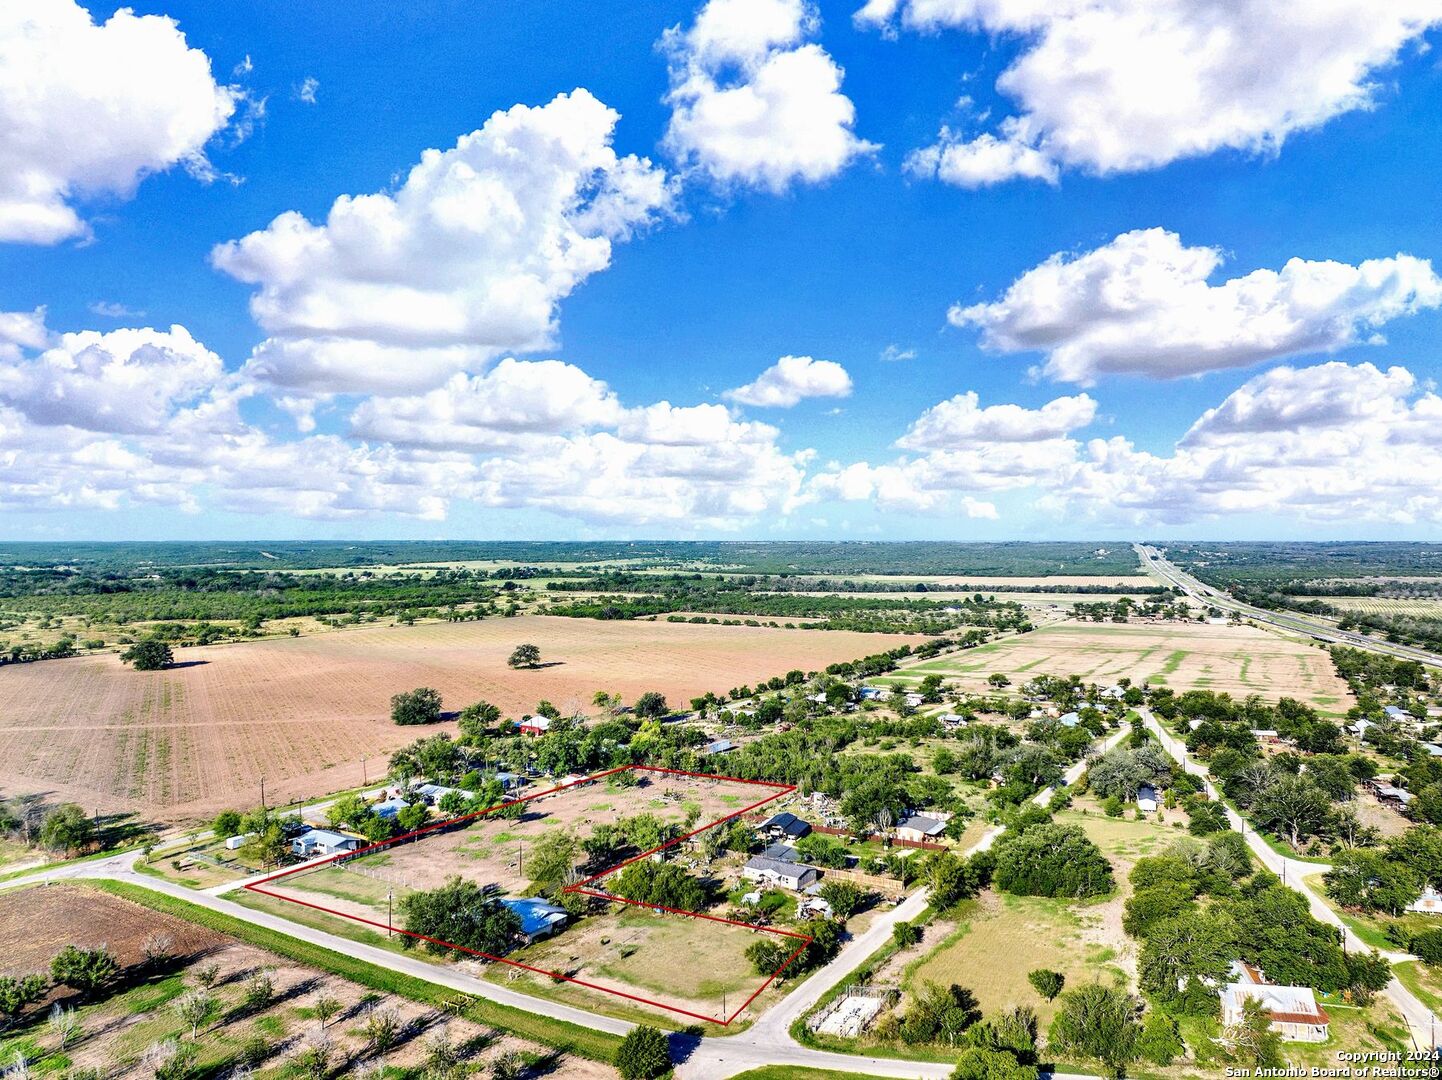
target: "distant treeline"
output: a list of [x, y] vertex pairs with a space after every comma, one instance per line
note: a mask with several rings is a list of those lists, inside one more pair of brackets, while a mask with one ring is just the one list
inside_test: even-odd
[[953, 574], [1009, 576], [1081, 575], [1103, 578], [1140, 572], [1137, 557], [1126, 543], [1066, 542], [1043, 543], [656, 541], [588, 542], [475, 541], [419, 542], [314, 542], [229, 541], [185, 543], [0, 543], [0, 567], [75, 567], [83, 570], [125, 572], [141, 569], [192, 567], [251, 569], [315, 569], [471, 561], [493, 561], [518, 564], [591, 563], [689, 570], [702, 567], [760, 573], [858, 574]]
[[589, 592], [659, 592], [697, 588], [708, 582], [720, 589], [737, 589], [756, 592], [820, 592], [882, 594], [948, 592], [971, 592], [979, 603], [989, 592], [1040, 593], [1059, 592], [1106, 595], [1131, 594], [1162, 594], [1170, 591], [1167, 587], [1155, 584], [1135, 585], [1097, 583], [1080, 585], [1019, 585], [1002, 582], [961, 587], [938, 582], [912, 582], [781, 575], [669, 574], [606, 571], [547, 583], [547, 590]]
[[433, 575], [297, 574], [278, 572], [233, 572], [210, 569], [168, 569], [142, 573], [71, 571], [55, 569], [0, 570], [0, 612], [85, 617], [118, 623], [163, 620], [264, 620], [293, 617], [356, 614], [395, 615], [462, 604], [487, 603], [506, 591], [506, 585], [490, 578], [485, 571], [442, 571]]
[[1325, 579], [1400, 576], [1442, 576], [1442, 544], [1417, 542], [1278, 542], [1198, 543], [1158, 542], [1172, 562], [1205, 581], [1221, 588], [1237, 582], [1319, 582]]
[[681, 612], [692, 612], [791, 620], [823, 620], [827, 628], [889, 632], [943, 633], [961, 626], [1030, 630], [1031, 622], [1018, 603], [968, 600], [941, 601], [906, 598], [764, 594], [703, 587], [687, 590], [675, 590], [662, 595], [611, 595], [552, 604], [544, 611], [552, 615], [607, 620], [634, 619]]

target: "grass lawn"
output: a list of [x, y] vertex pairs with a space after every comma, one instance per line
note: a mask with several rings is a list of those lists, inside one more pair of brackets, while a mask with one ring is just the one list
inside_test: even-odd
[[871, 1074], [812, 1069], [808, 1068], [773, 1065], [747, 1071], [736, 1075], [732, 1080], [871, 1080]]
[[213, 929], [245, 942], [371, 988], [444, 1007], [456, 1004], [459, 997], [465, 1001], [464, 1015], [473, 1020], [598, 1061], [610, 1062], [620, 1041], [618, 1037], [482, 999], [458, 995], [454, 990], [374, 965], [180, 900], [121, 882], [87, 881], [85, 886], [98, 888], [142, 905]]
[[1402, 983], [1418, 997], [1432, 1012], [1442, 1014], [1442, 971], [1428, 966], [1417, 960], [1393, 965], [1394, 973]]
[[[689, 998], [714, 998], [750, 994], [764, 979], [739, 955], [735, 938], [745, 934], [744, 946], [754, 941], [756, 936], [741, 930], [699, 920], [658, 917], [649, 913], [626, 910], [618, 918], [618, 930], [623, 933], [642, 929], [646, 935], [645, 944], [627, 956], [618, 950], [593, 969], [599, 974], [663, 995], [678, 995]], [[685, 963], [677, 963], [678, 957], [685, 957]]]
[[333, 865], [295, 875], [283, 880], [289, 889], [318, 893], [367, 906], [377, 911], [379, 920], [383, 921], [388, 894], [397, 902], [413, 890], [334, 866]]
[[1386, 929], [1392, 925], [1401, 925], [1409, 935], [1437, 927], [1437, 923], [1433, 917], [1421, 914], [1409, 914], [1396, 918], [1380, 914], [1368, 914], [1341, 910], [1326, 894], [1323, 874], [1314, 874], [1303, 877], [1303, 882], [1366, 944], [1374, 948], [1385, 950], [1396, 950], [1400, 947], [1387, 936]]
[[1070, 904], [1047, 898], [989, 894], [964, 922], [932, 951], [911, 965], [904, 976], [904, 987], [912, 992], [928, 981], [945, 986], [955, 983], [973, 990], [985, 1015], [993, 1015], [1016, 1004], [1029, 1004], [1037, 1010], [1043, 1029], [1055, 1011], [1053, 1004], [1042, 1000], [1027, 980], [1028, 972], [1040, 968], [1062, 971], [1069, 987], [1095, 981], [1111, 984], [1127, 982], [1126, 972], [1114, 964], [1115, 950], [1102, 943], [1087, 939], [1085, 914], [1088, 904]]

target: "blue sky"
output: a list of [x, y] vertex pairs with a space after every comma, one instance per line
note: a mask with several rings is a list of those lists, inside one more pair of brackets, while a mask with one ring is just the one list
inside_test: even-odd
[[[1198, 1], [879, 0], [814, 6], [795, 0], [654, 4], [220, 5], [190, 0], [118, 5], [23, 0], [0, 26], [0, 134], [0, 314], [0, 443], [0, 530], [7, 538], [748, 536], [964, 539], [1133, 536], [1434, 538], [1442, 511], [1442, 403], [1432, 389], [1442, 331], [1442, 283], [1430, 268], [1438, 238], [1442, 72], [1432, 52], [1442, 12], [1418, 0], [1338, 4], [1324, 17], [1244, 4], [1222, 18]], [[407, 175], [425, 153], [480, 131], [465, 170], [407, 194]], [[391, 232], [325, 229], [333, 201], [345, 195], [388, 199]], [[560, 233], [566, 254], [545, 256], [539, 297], [508, 301]], [[309, 221], [308, 247], [270, 223], [290, 211]], [[529, 139], [564, 131], [580, 150], [551, 153]], [[532, 159], [523, 166], [499, 150], [501, 124]], [[548, 182], [575, 189], [548, 202], [530, 197]], [[466, 220], [454, 231], [434, 225], [449, 206]]]

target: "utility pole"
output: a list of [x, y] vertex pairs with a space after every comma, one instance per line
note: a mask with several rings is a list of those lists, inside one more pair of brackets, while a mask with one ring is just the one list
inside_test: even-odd
[[363, 775], [363, 787], [367, 784], [366, 774], [366, 764], [367, 758], [365, 754], [361, 754], [361, 758]]
[[388, 887], [387, 898], [387, 935], [389, 939], [392, 935], [392, 909], [393, 889]]
[[260, 796], [261, 808], [264, 813], [266, 807], [266, 801], [264, 785], [264, 776], [260, 775]]

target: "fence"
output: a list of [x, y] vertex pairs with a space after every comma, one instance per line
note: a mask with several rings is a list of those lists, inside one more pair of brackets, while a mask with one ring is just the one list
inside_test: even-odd
[[868, 874], [855, 870], [825, 868], [823, 872], [825, 880], [847, 881], [866, 891], [875, 892], [892, 899], [898, 899], [905, 895], [908, 887], [902, 882], [889, 876]]

